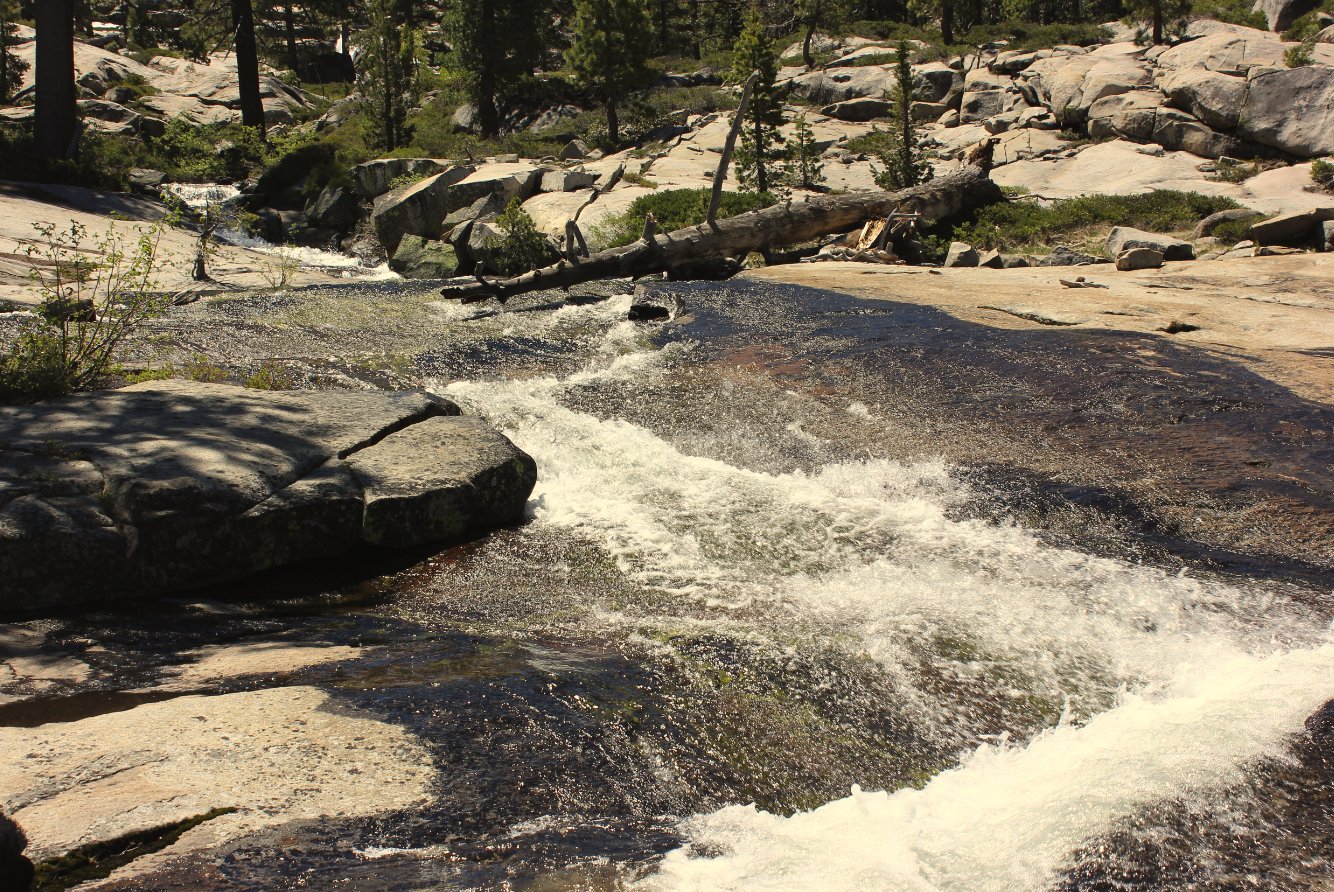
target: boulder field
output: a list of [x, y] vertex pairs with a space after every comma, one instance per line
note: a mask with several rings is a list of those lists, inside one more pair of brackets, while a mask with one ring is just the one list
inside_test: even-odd
[[159, 381], [0, 411], [0, 615], [154, 595], [231, 580], [285, 564], [340, 555], [359, 545], [407, 547], [482, 531], [519, 518], [537, 477], [534, 461], [479, 418], [462, 416], [453, 404], [421, 392], [264, 391], [185, 381]]

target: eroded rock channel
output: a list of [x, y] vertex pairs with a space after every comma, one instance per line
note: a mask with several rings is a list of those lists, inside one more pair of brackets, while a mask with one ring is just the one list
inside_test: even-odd
[[[224, 810], [87, 888], [650, 889], [797, 887], [917, 889], [1248, 888], [1243, 866], [1258, 848], [1283, 889], [1318, 889], [1329, 880], [1322, 803], [1331, 778], [1328, 734], [1305, 721], [1332, 695], [1330, 407], [1311, 386], [1288, 386], [1204, 344], [1094, 324], [1067, 306], [1059, 328], [996, 312], [981, 318], [886, 290], [878, 301], [757, 278], [667, 288], [674, 318], [660, 326], [628, 323], [629, 289], [517, 299], [505, 308], [440, 304], [413, 292], [330, 293], [330, 305], [366, 303], [364, 314], [317, 308], [313, 296], [240, 298], [179, 309], [158, 329], [188, 352], [206, 341], [239, 365], [280, 355], [300, 380], [345, 388], [336, 398], [391, 399], [352, 387], [419, 385], [495, 428], [537, 463], [538, 478], [521, 520], [469, 543], [382, 560], [322, 561], [164, 601], [48, 615], [5, 625], [0, 727], [2, 808], [26, 824], [39, 856]], [[1009, 296], [986, 293], [971, 303], [1010, 307]]]

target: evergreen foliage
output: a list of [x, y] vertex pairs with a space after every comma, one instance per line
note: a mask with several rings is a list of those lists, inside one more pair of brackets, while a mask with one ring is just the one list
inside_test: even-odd
[[500, 275], [511, 276], [542, 267], [552, 252], [546, 238], [536, 227], [531, 217], [522, 207], [519, 199], [515, 197], [497, 219], [497, 225], [506, 235], [492, 258], [492, 263]]
[[28, 63], [13, 51], [18, 41], [18, 31], [16, 23], [20, 12], [19, 0], [0, 0], [0, 102], [10, 102], [22, 82], [23, 76], [28, 69]]
[[362, 36], [363, 61], [358, 83], [368, 115], [371, 138], [376, 145], [388, 151], [407, 145], [410, 136], [407, 120], [408, 110], [414, 102], [417, 89], [414, 31], [403, 27], [398, 3], [394, 0], [367, 0], [369, 24]]
[[573, 42], [566, 54], [566, 59], [577, 80], [603, 103], [606, 109], [609, 140], [614, 146], [620, 142], [618, 105], [633, 91], [647, 85], [654, 75], [648, 64], [648, 54], [652, 46], [652, 24], [644, 0], [574, 0]]
[[447, 20], [448, 31], [453, 41], [456, 63], [463, 72], [469, 99], [476, 106], [482, 136], [487, 139], [496, 136], [500, 129], [499, 104], [541, 62], [544, 4], [539, 0], [459, 0]]
[[733, 75], [739, 81], [746, 81], [755, 71], [759, 73], [751, 95], [742, 132], [741, 144], [736, 153], [736, 169], [738, 178], [744, 187], [762, 193], [769, 192], [774, 185], [774, 167], [785, 158], [784, 139], [779, 129], [783, 123], [783, 105], [775, 84], [777, 76], [777, 55], [757, 6], [752, 6], [744, 29], [736, 45], [733, 56]]
[[891, 104], [892, 128], [877, 154], [883, 169], [875, 172], [875, 182], [883, 189], [894, 191], [912, 186], [931, 179], [932, 169], [917, 145], [916, 129], [912, 117], [911, 105], [918, 93], [912, 69], [909, 46], [905, 40], [898, 44], [895, 66], [895, 82], [887, 98]]
[[796, 22], [803, 27], [802, 55], [804, 64], [809, 68], [815, 66], [815, 59], [811, 47], [813, 37], [817, 30], [836, 30], [843, 26], [853, 15], [856, 6], [851, 0], [796, 0], [793, 11]]
[[794, 186], [807, 189], [815, 188], [825, 180], [819, 149], [815, 144], [814, 135], [806, 119], [805, 113], [801, 113], [797, 116], [795, 133], [790, 146], [790, 156], [787, 168], [787, 178], [789, 183]]

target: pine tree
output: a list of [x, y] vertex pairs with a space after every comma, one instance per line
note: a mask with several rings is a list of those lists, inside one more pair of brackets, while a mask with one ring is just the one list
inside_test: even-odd
[[892, 130], [888, 135], [887, 144], [878, 154], [884, 169], [875, 172], [875, 182], [883, 189], [894, 191], [924, 182], [932, 178], [932, 167], [918, 148], [916, 130], [912, 116], [912, 103], [917, 97], [918, 91], [911, 65], [910, 48], [904, 40], [898, 44], [895, 68], [895, 82], [888, 96], [891, 106]]
[[737, 42], [733, 56], [733, 76], [743, 81], [755, 72], [759, 73], [751, 97], [736, 158], [737, 175], [743, 186], [764, 193], [774, 185], [771, 168], [785, 157], [786, 153], [781, 147], [785, 141], [779, 130], [783, 123], [783, 106], [775, 85], [777, 74], [777, 56], [757, 7], [752, 6], [745, 28]]
[[853, 5], [849, 0], [797, 0], [794, 9], [795, 20], [805, 28], [802, 49], [804, 64], [809, 68], [814, 67], [815, 61], [811, 48], [812, 40], [816, 31], [821, 28], [830, 29], [843, 25], [854, 12]]
[[805, 113], [800, 113], [796, 120], [795, 134], [790, 147], [790, 159], [787, 169], [787, 178], [789, 183], [800, 188], [811, 189], [824, 182], [823, 165], [820, 160], [820, 154], [814, 140], [814, 135], [806, 119]]
[[400, 10], [396, 0], [369, 0], [367, 7], [369, 23], [362, 36], [364, 55], [358, 83], [369, 115], [372, 137], [376, 144], [388, 152], [407, 144], [408, 138], [407, 112], [416, 94], [415, 44], [413, 31], [403, 26], [399, 18]]
[[476, 107], [483, 137], [494, 137], [499, 131], [499, 103], [540, 61], [542, 49], [542, 3], [537, 0], [459, 0], [447, 23], [454, 45], [456, 60], [465, 73], [470, 99]]
[[23, 76], [29, 67], [27, 62], [16, 55], [14, 48], [18, 42], [18, 31], [15, 23], [20, 13], [18, 0], [0, 0], [0, 102], [9, 103], [23, 81]]
[[615, 145], [620, 139], [617, 106], [632, 91], [646, 85], [654, 74], [646, 64], [652, 45], [652, 24], [644, 0], [574, 0], [574, 41], [565, 56], [578, 81], [593, 92], [605, 104], [610, 142]]

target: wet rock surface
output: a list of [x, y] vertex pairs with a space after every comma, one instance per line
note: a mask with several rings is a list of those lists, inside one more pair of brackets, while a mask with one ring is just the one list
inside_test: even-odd
[[[224, 385], [165, 380], [0, 412], [3, 549], [0, 559], [8, 589], [1, 610], [10, 613], [197, 587], [297, 561], [341, 553], [361, 543], [405, 547], [488, 527], [519, 515], [536, 475], [531, 461], [499, 434], [472, 419], [460, 418], [453, 404], [419, 393], [261, 392]], [[418, 526], [407, 524], [401, 511], [424, 521]], [[416, 428], [424, 423], [432, 432], [425, 440]], [[395, 436], [413, 441], [406, 452]]]

